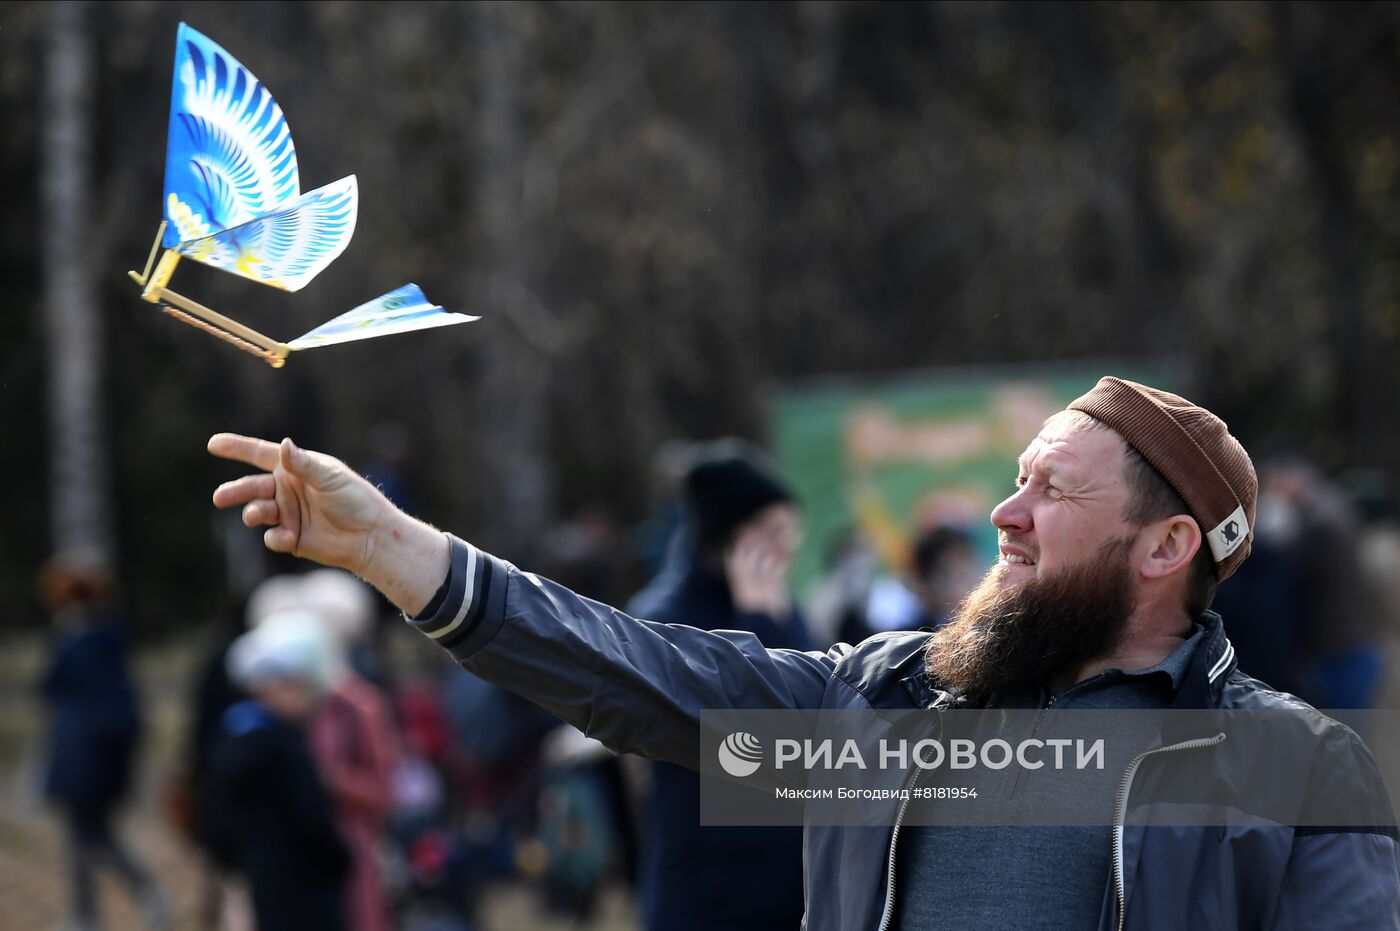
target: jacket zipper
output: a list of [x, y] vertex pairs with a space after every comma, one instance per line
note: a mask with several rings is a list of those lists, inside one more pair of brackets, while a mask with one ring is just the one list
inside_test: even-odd
[[[1053, 707], [1059, 696], [1051, 695], [1040, 710], [1030, 733], [1031, 738], [1035, 738], [1049, 710]], [[1011, 790], [1010, 798], [1017, 798], [1022, 784], [1023, 772], [1018, 768]]]
[[[887, 893], [878, 931], [888, 931], [892, 920], [895, 891], [895, 875], [897, 840], [910, 798], [906, 797], [902, 801], [893, 828], [887, 862]], [[908, 788], [911, 798], [923, 770], [916, 773]]]
[[[902, 800], [893, 826], [887, 862], [887, 883], [886, 896], [878, 931], [888, 931], [892, 920], [895, 897], [895, 875], [897, 843], [901, 827], [909, 802], [925, 770], [917, 769], [907, 788], [910, 794]], [[946, 711], [951, 705], [963, 700], [959, 698], [953, 702], [943, 703], [935, 701], [929, 710], [941, 712]], [[937, 729], [938, 736], [942, 736], [941, 717]]]
[[[1142, 762], [1149, 756], [1183, 750], [1197, 749], [1215, 746], [1225, 741], [1225, 733], [1219, 733], [1213, 737], [1194, 739], [1163, 747], [1151, 749], [1140, 753], [1131, 760], [1124, 772], [1117, 795], [1113, 823], [1112, 856], [1113, 874], [1119, 910], [1118, 930], [1123, 931], [1126, 917], [1126, 901], [1123, 865], [1123, 835], [1128, 795], [1136, 772]], [[891, 851], [891, 863], [894, 856]]]

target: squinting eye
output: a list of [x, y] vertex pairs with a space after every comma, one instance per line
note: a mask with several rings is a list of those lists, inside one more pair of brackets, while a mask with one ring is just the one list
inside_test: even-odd
[[1018, 489], [1022, 487], [1026, 484], [1028, 480], [1026, 476], [1018, 476], [1014, 482], [1014, 487], [1018, 488]]

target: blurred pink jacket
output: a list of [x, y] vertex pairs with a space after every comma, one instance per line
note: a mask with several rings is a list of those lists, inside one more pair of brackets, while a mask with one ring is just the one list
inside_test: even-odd
[[352, 854], [353, 864], [347, 891], [348, 928], [352, 931], [388, 931], [390, 923], [380, 870], [378, 847], [391, 799], [391, 776], [398, 752], [398, 743], [390, 708], [378, 690], [354, 673], [348, 671], [317, 711], [310, 724], [312, 753], [333, 801], [337, 823]]

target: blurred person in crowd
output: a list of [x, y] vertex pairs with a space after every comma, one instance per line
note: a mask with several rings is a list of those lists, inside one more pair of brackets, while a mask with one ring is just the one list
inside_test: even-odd
[[869, 630], [866, 612], [872, 587], [880, 572], [880, 558], [859, 528], [850, 525], [835, 535], [825, 554], [823, 572], [811, 587], [805, 606], [809, 629], [818, 643], [823, 645], [839, 642], [860, 642], [862, 632]]
[[221, 736], [220, 719], [230, 706], [248, 697], [233, 681], [227, 673], [227, 653], [234, 642], [247, 631], [246, 605], [231, 608], [227, 613], [227, 620], [215, 634], [213, 645], [201, 662], [192, 689], [193, 707], [186, 742], [186, 777], [193, 811], [190, 829], [197, 841], [200, 835], [200, 816], [207, 787], [211, 750]]
[[965, 529], [950, 524], [928, 529], [913, 542], [910, 570], [902, 575], [879, 575], [871, 584], [864, 612], [850, 614], [848, 623], [842, 627], [840, 640], [857, 644], [875, 633], [897, 630], [937, 629], [948, 621], [957, 605], [977, 584], [985, 567], [979, 559], [972, 535]]
[[672, 439], [660, 444], [650, 463], [649, 516], [642, 523], [629, 530], [630, 549], [639, 558], [646, 576], [654, 575], [664, 568], [672, 545], [677, 542], [678, 532], [682, 524], [684, 508], [680, 486], [685, 470], [692, 455], [692, 441], [684, 439]]
[[[620, 599], [625, 569], [618, 557], [631, 555], [629, 541], [621, 540], [612, 518], [603, 508], [595, 506], [582, 509], [574, 518], [549, 530], [542, 558], [548, 577], [568, 580], [562, 584], [584, 596], [608, 604]], [[557, 777], [587, 786], [579, 791], [598, 799], [598, 811], [589, 815], [601, 814], [606, 828], [589, 835], [607, 849], [597, 859], [600, 882], [606, 872], [614, 871], [630, 884], [635, 883], [640, 865], [639, 833], [623, 760], [597, 746], [602, 752], [571, 758], [567, 765], [545, 753], [542, 759], [544, 784]], [[551, 743], [568, 743], [556, 727], [546, 737], [545, 751]], [[590, 908], [597, 889], [575, 899]], [[580, 884], [587, 871], [576, 869], [574, 885]], [[568, 806], [541, 806], [539, 810], [560, 811]], [[669, 482], [670, 494], [664, 497], [675, 497], [674, 482]], [[569, 831], [555, 831], [556, 836], [568, 836]], [[547, 881], [560, 875], [547, 873]], [[541, 824], [542, 832], [554, 826]], [[667, 500], [664, 505], [668, 510], [674, 504]], [[549, 772], [562, 767], [563, 772]]]
[[1299, 555], [1294, 529], [1275, 519], [1272, 503], [1261, 494], [1250, 558], [1238, 569], [1228, 586], [1223, 586], [1217, 594], [1213, 607], [1229, 621], [1230, 636], [1242, 661], [1253, 675], [1282, 692], [1298, 695], [1323, 707], [1327, 706], [1310, 687], [1307, 677], [1307, 643], [1312, 619], [1307, 608], [1302, 575], [1295, 566]]
[[[471, 931], [476, 928], [477, 890], [489, 873], [469, 856], [452, 804], [448, 775], [452, 773], [455, 753], [442, 690], [432, 679], [401, 681], [395, 692], [396, 718], [400, 724], [401, 746], [393, 777], [393, 795], [389, 817], [391, 881], [397, 925], [405, 931]], [[454, 674], [470, 678], [465, 672], [451, 664]]]
[[569, 588], [596, 600], [609, 601], [618, 599], [621, 579], [617, 530], [611, 516], [602, 508], [593, 506], [582, 509], [570, 520], [554, 525], [544, 535], [541, 559], [553, 577], [569, 579]]
[[335, 823], [331, 799], [312, 760], [305, 727], [330, 687], [333, 659], [326, 634], [318, 617], [294, 610], [274, 613], [233, 643], [227, 659], [230, 678], [252, 697], [231, 706], [221, 718], [222, 737], [214, 749], [210, 777], [212, 797], [218, 804], [210, 809], [207, 835], [222, 860], [245, 876], [250, 886], [256, 931], [345, 931], [349, 926], [346, 914], [346, 891], [352, 865], [350, 853]]
[[195, 681], [193, 708], [187, 740], [185, 779], [189, 795], [188, 833], [205, 855], [205, 888], [200, 898], [199, 918], [202, 928], [224, 927], [233, 931], [242, 931], [252, 925], [247, 890], [233, 863], [222, 860], [217, 839], [211, 835], [224, 805], [211, 778], [215, 749], [227, 739], [222, 720], [229, 708], [249, 697], [230, 674], [228, 660], [230, 648], [247, 632], [271, 616], [297, 607], [298, 577], [294, 575], [271, 576], [256, 585], [248, 595], [241, 610], [231, 610], [225, 630], [215, 638]]
[[517, 860], [527, 871], [539, 874], [549, 911], [581, 924], [593, 918], [605, 880], [618, 859], [617, 814], [607, 767], [616, 765], [616, 759], [606, 747], [567, 724], [557, 726], [545, 737], [541, 747], [541, 775], [533, 837], [517, 851]]
[[1388, 475], [1378, 469], [1359, 469], [1346, 476], [1348, 488], [1366, 523], [1359, 545], [1363, 571], [1375, 599], [1378, 637], [1381, 644], [1383, 675], [1374, 700], [1375, 707], [1386, 708], [1400, 707], [1400, 510]]
[[429, 682], [409, 682], [399, 685], [395, 703], [395, 718], [400, 724], [400, 752], [393, 771], [390, 813], [391, 831], [399, 838], [410, 837], [426, 826], [436, 823], [445, 812], [446, 788], [443, 776], [448, 767], [449, 734], [440, 692]]
[[445, 727], [446, 773], [451, 829], [429, 833], [413, 842], [409, 858], [431, 852], [436, 845], [451, 853], [430, 883], [434, 898], [451, 905], [475, 927], [482, 902], [482, 888], [488, 883], [515, 876], [519, 865], [518, 839], [530, 829], [540, 778], [539, 748], [544, 735], [559, 725], [556, 719], [540, 708], [452, 664], [446, 667], [437, 693]]
[[201, 663], [194, 685], [193, 706], [187, 743], [187, 767], [194, 811], [192, 828], [197, 840], [200, 833], [200, 821], [207, 784], [211, 749], [222, 737], [221, 717], [229, 707], [248, 696], [233, 680], [228, 673], [228, 651], [236, 640], [267, 617], [295, 606], [294, 598], [298, 583], [296, 576], [277, 576], [265, 580], [253, 589], [242, 605], [232, 607], [222, 628], [213, 639], [213, 644]]
[[931, 529], [921, 535], [914, 545], [912, 582], [923, 612], [914, 627], [942, 628], [951, 618], [957, 606], [976, 586], [985, 570], [985, 563], [979, 557], [973, 537], [967, 529], [952, 525], [943, 525]]
[[[248, 628], [245, 619], [246, 605], [231, 607], [226, 615], [227, 619], [216, 632], [211, 647], [200, 663], [192, 689], [192, 706], [184, 753], [184, 767], [179, 792], [182, 796], [176, 816], [187, 837], [201, 850], [207, 852], [209, 840], [205, 830], [209, 805], [218, 803], [211, 799], [209, 778], [213, 751], [222, 737], [221, 718], [230, 707], [249, 696], [230, 679], [227, 670], [227, 654], [230, 647]], [[227, 866], [207, 856], [203, 858], [203, 890], [199, 898], [199, 926], [205, 928], [217, 928], [225, 905], [224, 899], [228, 878], [225, 874]]]
[[1268, 533], [1289, 555], [1304, 628], [1302, 634], [1303, 667], [1300, 671], [1300, 695], [1320, 708], [1371, 708], [1382, 676], [1381, 653], [1378, 645], [1380, 604], [1366, 574], [1362, 556], [1362, 519], [1344, 495], [1312, 464], [1297, 456], [1282, 456], [1266, 462], [1260, 472], [1259, 520], [1260, 534]]
[[168, 907], [153, 878], [117, 834], [113, 822], [115, 812], [128, 794], [141, 727], [138, 699], [128, 666], [128, 637], [125, 622], [111, 609], [112, 579], [104, 563], [93, 554], [67, 553], [55, 557], [40, 573], [40, 593], [54, 620], [53, 651], [40, 688], [50, 713], [44, 787], [47, 799], [62, 812], [67, 827], [70, 931], [93, 931], [100, 927], [96, 883], [98, 866], [109, 865], [138, 903], [151, 927], [164, 927], [168, 922]]
[[1371, 470], [1365, 470], [1364, 474], [1348, 476], [1365, 523], [1360, 544], [1362, 565], [1372, 591], [1376, 598], [1383, 629], [1392, 636], [1400, 633], [1400, 510], [1387, 478]]
[[1363, 545], [1368, 538], [1362, 519], [1343, 494], [1312, 465], [1294, 454], [1267, 459], [1261, 467], [1255, 550], [1236, 584], [1221, 593], [1220, 608], [1230, 616], [1232, 637], [1255, 673], [1281, 690], [1293, 693], [1321, 708], [1365, 708], [1374, 705], [1384, 671], [1379, 643], [1385, 604], [1368, 570]]
[[[702, 628], [749, 631], [766, 647], [805, 650], [816, 648], [788, 590], [788, 574], [800, 540], [800, 520], [792, 491], [761, 452], [735, 439], [696, 445], [680, 484], [683, 506], [682, 534], [664, 569], [628, 606], [631, 613], [661, 622]], [[653, 765], [644, 821], [642, 892], [644, 926], [652, 931], [693, 928], [762, 929], [798, 928], [802, 913], [801, 830], [794, 828], [700, 827], [698, 776], [693, 771], [666, 762]]]
[[363, 643], [374, 622], [375, 600], [367, 586], [346, 572], [322, 568], [302, 577], [297, 597], [300, 607], [316, 616], [326, 628], [332, 661], [330, 688], [309, 722], [312, 756], [332, 798], [337, 823], [353, 857], [347, 904], [350, 931], [384, 931], [390, 924], [380, 865], [380, 849], [392, 796], [392, 780], [400, 745], [390, 706], [383, 694], [360, 675], [351, 660], [357, 644]]
[[[403, 609], [410, 622], [474, 673], [526, 696], [614, 749], [698, 767], [700, 709], [950, 710], [954, 707], [1120, 709], [1262, 709], [1303, 714], [1327, 767], [1310, 769], [1313, 795], [1346, 794], [1358, 788], [1342, 775], [1374, 772], [1374, 759], [1352, 732], [1242, 672], [1211, 599], [1250, 553], [1258, 485], [1250, 456], [1218, 417], [1178, 395], [1108, 376], [1044, 424], [1017, 461], [1016, 490], [990, 513], [999, 534], [1001, 558], [943, 628], [935, 632], [893, 632], [821, 652], [766, 648], [752, 632], [641, 621], [526, 572], [399, 511], [339, 460], [294, 446], [226, 434], [211, 437], [209, 451], [260, 470], [218, 487], [214, 505], [241, 508], [245, 524], [262, 528], [266, 547], [357, 572]], [[1400, 911], [1400, 846], [1392, 821], [1298, 830], [1249, 824], [1187, 829], [1151, 827], [1115, 816], [1114, 824], [1080, 828], [888, 826], [882, 829], [811, 825], [804, 840], [806, 931], [855, 928], [1014, 927], [1174, 929], [1203, 927], [1394, 928]], [[782, 610], [779, 527], [763, 527], [760, 540], [739, 541], [722, 560], [736, 607], [753, 595], [770, 614]], [[1289, 775], [1224, 769], [1217, 738], [1176, 744], [1206, 783], [1230, 794], [1238, 776], [1251, 780]], [[740, 885], [717, 892], [741, 910], [763, 910], [775, 887]], [[1389, 810], [1384, 788], [1365, 784], [1362, 802]], [[1118, 811], [1131, 804], [1131, 778], [1141, 758], [1125, 769]], [[672, 928], [691, 916], [665, 915]]]

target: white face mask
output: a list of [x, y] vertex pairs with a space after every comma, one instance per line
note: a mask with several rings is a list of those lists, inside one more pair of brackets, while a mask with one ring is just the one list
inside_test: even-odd
[[1262, 492], [1259, 496], [1256, 508], [1255, 533], [1259, 539], [1277, 545], [1288, 545], [1296, 540], [1301, 530], [1301, 521], [1297, 507], [1277, 492]]

